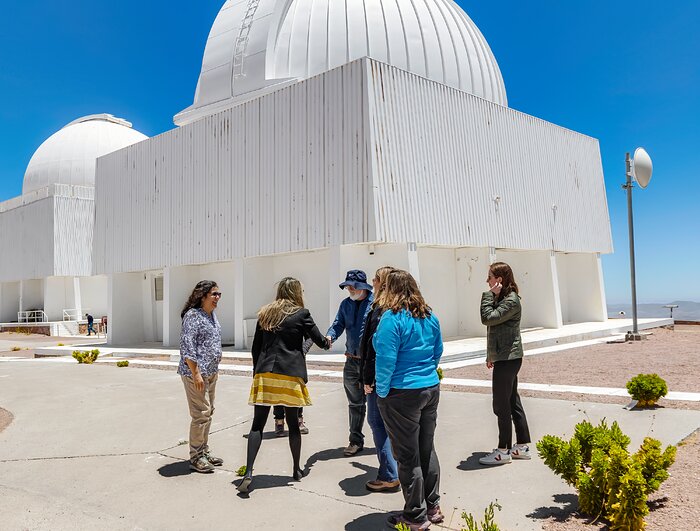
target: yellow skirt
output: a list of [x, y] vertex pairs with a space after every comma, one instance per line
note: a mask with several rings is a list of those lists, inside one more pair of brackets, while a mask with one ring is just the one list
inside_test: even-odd
[[271, 373], [263, 373], [254, 375], [249, 397], [249, 405], [266, 405], [271, 406], [280, 405], [290, 407], [303, 407], [312, 405], [305, 383], [302, 378], [282, 375]]

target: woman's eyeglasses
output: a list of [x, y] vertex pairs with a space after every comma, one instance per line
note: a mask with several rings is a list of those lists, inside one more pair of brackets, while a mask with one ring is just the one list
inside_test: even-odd
[[209, 294], [213, 297], [217, 297], [220, 298], [222, 296], [222, 292], [218, 292], [218, 291], [216, 292], [212, 292]]

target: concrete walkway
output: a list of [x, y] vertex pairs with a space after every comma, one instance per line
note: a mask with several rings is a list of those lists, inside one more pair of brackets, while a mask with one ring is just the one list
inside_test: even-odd
[[[252, 410], [246, 403], [250, 378], [222, 375], [217, 392], [217, 410], [210, 440], [214, 451], [226, 460], [224, 467], [211, 475], [189, 474], [186, 463], [187, 447], [178, 443], [186, 438], [189, 420], [181, 382], [175, 372], [32, 360], [0, 362], [0, 406], [14, 413], [14, 420], [0, 435], [0, 512], [3, 529], [283, 529], [372, 531], [385, 528], [386, 512], [402, 508], [402, 494], [369, 494], [363, 484], [375, 476], [377, 463], [369, 436], [366, 451], [351, 459], [342, 457], [341, 447], [346, 444], [347, 416], [342, 383], [311, 382], [310, 391], [316, 404], [305, 411], [311, 433], [303, 439], [302, 458], [310, 474], [299, 483], [291, 481], [291, 461], [286, 439], [265, 439], [256, 468], [256, 487], [247, 500], [236, 495], [234, 471], [245, 462], [245, 435], [249, 429]], [[448, 515], [448, 528], [458, 529], [461, 510], [481, 515], [488, 503], [496, 499], [504, 506], [496, 519], [503, 530], [539, 530], [546, 509], [576, 502], [571, 490], [537, 458], [486, 470], [476, 460], [495, 445], [496, 427], [488, 395], [442, 392], [436, 445], [442, 468], [443, 511]], [[700, 412], [679, 410], [625, 411], [618, 405], [524, 398], [534, 438], [548, 433], [569, 436], [575, 423], [585, 418], [618, 420], [636, 448], [647, 434], [673, 445], [700, 426]]]

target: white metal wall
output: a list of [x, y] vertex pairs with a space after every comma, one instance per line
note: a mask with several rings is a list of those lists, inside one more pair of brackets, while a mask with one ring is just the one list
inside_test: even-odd
[[599, 147], [597, 140], [375, 61], [367, 61], [369, 89], [368, 97], [372, 139], [371, 152], [378, 240], [457, 246], [490, 247], [609, 253], [613, 250]]
[[94, 262], [95, 274], [140, 271], [163, 267], [206, 263], [374, 240], [368, 218], [370, 208], [365, 123], [365, 69], [361, 62], [355, 62], [103, 157], [97, 161]]

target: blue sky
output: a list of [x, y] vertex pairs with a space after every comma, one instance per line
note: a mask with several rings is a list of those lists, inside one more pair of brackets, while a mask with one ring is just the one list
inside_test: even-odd
[[[700, 170], [697, 163], [700, 139], [700, 3], [696, 0], [653, 1], [649, 0], [593, 0], [578, 2], [557, 0], [501, 1], [457, 0], [483, 32], [503, 70], [510, 107], [600, 139], [615, 251], [603, 259], [608, 302], [625, 302], [630, 298], [626, 199], [623, 190], [625, 152], [644, 145], [654, 159], [654, 175], [648, 190], [635, 189], [635, 222], [637, 257], [638, 297], [640, 302], [666, 302], [679, 299], [700, 301]], [[132, 121], [135, 128], [150, 136], [172, 129], [172, 115], [191, 104], [208, 31], [223, 1], [73, 1], [63, 2], [26, 0], [4, 4], [0, 30], [0, 201], [19, 195], [24, 171], [33, 152], [46, 138], [68, 122], [86, 114], [107, 112]]]

